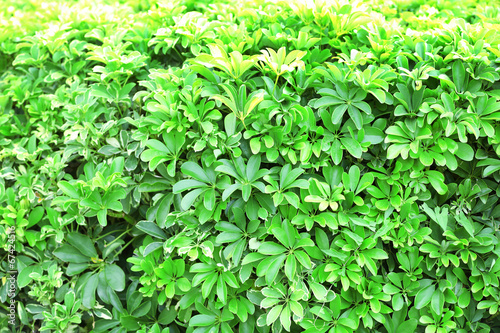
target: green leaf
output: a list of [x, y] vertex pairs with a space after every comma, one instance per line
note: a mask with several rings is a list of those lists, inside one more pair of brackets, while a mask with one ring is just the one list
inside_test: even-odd
[[215, 322], [215, 317], [210, 315], [205, 315], [201, 314], [199, 315], [193, 316], [189, 322], [189, 326], [193, 326], [202, 327], [213, 325]]
[[127, 329], [127, 331], [136, 331], [140, 329], [140, 326], [138, 321], [136, 317], [124, 315], [122, 316], [120, 316], [120, 322], [123, 327]]
[[86, 270], [89, 266], [89, 263], [83, 263], [77, 264], [73, 263], [69, 263], [69, 264], [66, 270], [66, 274], [69, 276], [74, 276], [79, 274]]
[[180, 193], [189, 189], [197, 188], [202, 187], [207, 187], [209, 186], [205, 183], [192, 179], [188, 179], [186, 180], [182, 180], [173, 185], [173, 190], [172, 188], [173, 193]]
[[215, 273], [209, 275], [202, 285], [201, 292], [202, 290], [202, 296], [207, 299], [211, 292], [213, 287], [217, 281], [218, 275]]
[[311, 267], [311, 262], [310, 258], [305, 252], [301, 251], [297, 251], [293, 253], [302, 266], [308, 269], [312, 268]]
[[66, 181], [60, 181], [58, 184], [58, 186], [64, 194], [74, 199], [78, 199], [81, 197], [80, 196], [76, 188], [68, 182]]
[[453, 80], [454, 84], [455, 84], [460, 92], [464, 91], [465, 75], [466, 75], [464, 66], [462, 62], [463, 61], [457, 60], [452, 64]]
[[259, 247], [258, 251], [263, 254], [268, 255], [277, 255], [285, 252], [286, 250], [287, 249], [283, 246], [272, 242], [263, 242]]
[[295, 275], [297, 266], [297, 262], [295, 258], [295, 256], [289, 255], [291, 256], [287, 256], [285, 263], [285, 274], [291, 282], [292, 280], [293, 282]]
[[416, 331], [418, 324], [418, 320], [413, 318], [406, 321], [405, 321], [398, 326], [394, 332], [402, 332], [413, 333]]
[[265, 275], [266, 282], [268, 285], [272, 285], [272, 284], [276, 278], [286, 258], [286, 255], [282, 254], [277, 256], [274, 260], [272, 260], [267, 271]]
[[346, 104], [342, 104], [342, 105], [337, 106], [334, 110], [332, 114], [332, 119], [331, 119], [333, 124], [339, 124], [342, 120], [343, 116], [345, 113], [348, 107]]
[[[181, 172], [201, 182], [207, 183], [211, 183], [210, 179], [206, 173], [203, 168], [202, 168], [196, 163], [190, 161], [184, 162], [181, 167]], [[174, 192], [178, 192], [175, 189]]]
[[83, 289], [82, 300], [82, 304], [86, 307], [90, 309], [94, 307], [95, 303], [95, 294], [98, 284], [98, 274], [94, 274], [89, 277]]
[[448, 189], [448, 188], [444, 182], [444, 175], [441, 173], [437, 171], [433, 170], [426, 171], [429, 181], [432, 186], [436, 191], [438, 194], [443, 195], [447, 193]]
[[98, 256], [93, 243], [88, 236], [81, 234], [77, 232], [72, 232], [67, 234], [67, 239], [70, 244], [80, 252], [87, 257], [92, 258], [97, 258]]
[[181, 203], [181, 207], [183, 210], [187, 210], [192, 206], [194, 202], [202, 193], [206, 191], [206, 188], [199, 188], [194, 190], [193, 190], [186, 194], [182, 199]]
[[43, 272], [42, 273], [42, 268], [40, 266], [30, 265], [19, 271], [19, 273], [17, 277], [17, 285], [20, 289], [25, 287], [31, 283], [33, 279], [29, 276], [31, 273], [35, 272], [41, 275]]
[[104, 86], [100, 84], [94, 84], [93, 86], [92, 84], [92, 88], [91, 92], [92, 96], [99, 97], [111, 100], [114, 98], [112, 94], [109, 93], [105, 86]]
[[392, 295], [400, 292], [400, 289], [396, 287], [391, 284], [385, 284], [383, 288], [384, 293], [386, 293]]
[[314, 105], [315, 108], [319, 108], [326, 107], [334, 105], [342, 104], [345, 102], [344, 101], [336, 97], [330, 96], [326, 96], [322, 97], [317, 100], [316, 101]]
[[473, 223], [468, 217], [467, 218], [463, 212], [460, 212], [459, 214], [455, 216], [456, 220], [464, 227], [468, 234], [472, 237], [474, 237], [474, 228]]
[[283, 306], [284, 305], [278, 305], [274, 307], [268, 312], [266, 319], [266, 324], [269, 326], [273, 324], [278, 318], [282, 310]]
[[[36, 206], [31, 212], [28, 218], [29, 223], [28, 224], [26, 227], [26, 229], [28, 229], [40, 222], [43, 217], [45, 212], [44, 207], [40, 206]], [[1, 196], [1, 191], [0, 194]]]
[[171, 308], [167, 308], [163, 309], [158, 318], [158, 322], [163, 325], [168, 325], [174, 321], [177, 316], [177, 312], [172, 306]]
[[333, 161], [335, 165], [339, 165], [342, 160], [343, 153], [342, 146], [340, 140], [337, 139], [333, 141], [330, 152], [332, 160]]
[[102, 226], [106, 226], [107, 224], [107, 209], [102, 209], [97, 212], [97, 216], [99, 224]]
[[280, 315], [280, 323], [282, 324], [286, 331], [290, 331], [291, 321], [290, 317], [291, 315], [290, 306], [288, 305], [286, 305], [283, 309]]
[[362, 154], [362, 149], [360, 143], [355, 140], [351, 138], [340, 138], [340, 140], [342, 144], [347, 150], [351, 155], [357, 158], [360, 158]]
[[123, 291], [125, 287], [125, 274], [121, 268], [115, 264], [108, 264], [110, 265], [106, 265], [104, 270], [106, 281], [107, 282], [109, 287], [116, 291]]
[[441, 315], [443, 311], [444, 306], [445, 298], [444, 294], [440, 291], [438, 291], [433, 294], [431, 302], [431, 308], [436, 314]]
[[53, 253], [55, 256], [62, 260], [66, 262], [75, 263], [85, 263], [90, 261], [90, 257], [88, 257], [84, 255], [78, 250], [74, 247], [70, 245], [66, 244], [64, 244], [64, 245], [56, 249]]
[[433, 295], [435, 291], [435, 287], [434, 284], [428, 285], [430, 286], [425, 287], [419, 291], [415, 297], [415, 306], [417, 309], [421, 309], [428, 305], [431, 301]]
[[257, 154], [259, 153], [261, 149], [261, 145], [260, 138], [252, 138], [250, 141], [250, 147], [253, 154]]
[[447, 230], [448, 216], [448, 209], [447, 207], [443, 207], [441, 211], [437, 206], [434, 211], [428, 207], [427, 203], [423, 203], [422, 207], [424, 210], [434, 222], [435, 222], [442, 228], [443, 232]]
[[166, 241], [167, 237], [164, 231], [156, 224], [152, 222], [146, 221], [141, 221], [136, 224], [137, 228], [145, 233], [158, 238], [159, 238]]
[[348, 113], [351, 119], [354, 123], [356, 127], [358, 130], [362, 129], [363, 125], [363, 118], [361, 114], [358, 109], [352, 105], [349, 105], [348, 108]]
[[456, 152], [455, 153], [456, 156], [465, 161], [472, 161], [474, 157], [474, 151], [470, 145], [465, 143], [459, 142], [457, 142], [458, 148]]
[[469, 306], [471, 298], [471, 295], [469, 291], [464, 289], [463, 290], [458, 299], [458, 305], [462, 308], [466, 308]]
[[374, 249], [370, 249], [363, 252], [366, 255], [374, 259], [380, 260], [387, 259], [388, 259], [388, 255], [387, 254], [384, 250], [376, 248], [372, 248]]

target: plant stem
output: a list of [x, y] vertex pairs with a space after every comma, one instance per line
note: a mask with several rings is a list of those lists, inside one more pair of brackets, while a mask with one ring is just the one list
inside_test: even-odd
[[498, 312], [494, 314], [487, 319], [487, 321], [491, 321], [496, 318], [496, 317], [500, 315], [500, 312]]
[[122, 218], [129, 223], [133, 225], [137, 224], [136, 223], [136, 221], [130, 216], [129, 215], [122, 212], [121, 213], [108, 210], [107, 215], [113, 217], [118, 218]]
[[243, 117], [244, 118], [239, 118], [242, 122], [245, 129], [246, 131], [247, 129], [245, 122], [245, 118]]
[[118, 109], [120, 116], [121, 117], [123, 117], [123, 114], [121, 109], [119, 105], [119, 102], [115, 100], [115, 102], [114, 100], [117, 109]]
[[131, 240], [122, 247], [122, 249], [115, 254], [115, 258], [116, 257], [127, 247], [129, 246], [127, 245], [130, 245], [135, 238], [132, 238]]
[[180, 53], [176, 48], [175, 45], [172, 49], [176, 52], [179, 57], [181, 62], [183, 62], [183, 57]]
[[279, 77], [279, 75], [277, 75], [273, 89], [272, 93], [272, 97], [276, 100], [275, 96], [274, 95], [276, 88]]
[[122, 236], [126, 234], [131, 230], [129, 229], [126, 230], [121, 234], [118, 236], [113, 240], [109, 243], [108, 243], [104, 246], [107, 247], [114, 243], [115, 242], [119, 239], [121, 239]]
[[111, 231], [103, 235], [102, 235], [95, 239], [95, 241], [96, 241], [109, 235], [118, 231], [120, 230], [114, 230], [112, 231]]

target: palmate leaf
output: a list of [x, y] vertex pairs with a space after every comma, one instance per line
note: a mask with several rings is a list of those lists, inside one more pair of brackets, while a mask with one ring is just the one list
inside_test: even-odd
[[361, 146], [359, 142], [351, 138], [340, 138], [340, 141], [342, 144], [351, 155], [357, 158], [360, 158], [362, 154], [362, 150]]
[[229, 84], [222, 83], [220, 84], [226, 93], [229, 97], [218, 94], [216, 94], [210, 97], [225, 104], [236, 116], [239, 119], [245, 124], [244, 121], [260, 102], [262, 102], [264, 98], [264, 93], [261, 91], [257, 91], [253, 92], [247, 97], [247, 90], [246, 85], [242, 84], [237, 92], [235, 87]]
[[182, 132], [174, 132], [166, 133], [163, 134], [163, 142], [156, 139], [151, 139], [146, 142], [146, 146], [150, 149], [145, 150], [141, 155], [141, 160], [145, 162], [149, 162], [149, 170], [154, 172], [160, 163], [171, 161], [167, 167], [168, 174], [172, 177], [175, 175], [175, 166], [185, 141], [185, 134]]
[[296, 208], [298, 208], [300, 200], [296, 193], [289, 191], [285, 191], [294, 188], [308, 188], [309, 184], [307, 180], [303, 179], [297, 179], [304, 171], [303, 169], [299, 168], [292, 169], [292, 165], [288, 164], [281, 169], [279, 176], [279, 184], [274, 180], [272, 176], [268, 175], [264, 177], [265, 180], [271, 184], [271, 185], [266, 186], [266, 193], [273, 193], [273, 201], [275, 206], [279, 206], [284, 200], [285, 204], [287, 202]]
[[270, 48], [267, 48], [267, 50], [261, 50], [262, 55], [257, 58], [264, 63], [276, 76], [280, 76], [287, 72], [291, 72], [296, 68], [304, 65], [300, 59], [306, 55], [306, 52], [297, 50], [294, 50], [287, 54], [285, 47], [281, 47], [277, 52]]
[[257, 180], [263, 177], [269, 173], [269, 170], [265, 169], [260, 169], [261, 159], [260, 155], [254, 155], [248, 159], [248, 165], [245, 165], [242, 157], [238, 157], [233, 161], [226, 160], [224, 159], [219, 161], [220, 165], [216, 167], [216, 171], [224, 173], [236, 179], [236, 183], [227, 187], [222, 194], [223, 200], [225, 200], [235, 191], [239, 189], [242, 191], [242, 196], [244, 201], [248, 201], [252, 192], [252, 188], [257, 188], [260, 192], [265, 192], [265, 184]]
[[350, 89], [343, 83], [339, 83], [336, 87], [336, 89], [324, 88], [318, 91], [323, 97], [316, 100], [314, 104], [314, 108], [323, 108], [333, 106], [335, 107], [332, 112], [331, 116], [331, 120], [334, 125], [340, 124], [346, 111], [347, 111], [351, 119], [359, 131], [363, 126], [363, 117], [360, 111], [366, 114], [371, 114], [371, 106], [362, 100], [366, 97], [366, 92], [363, 90], [358, 88]]
[[474, 229], [474, 225], [472, 221], [462, 212], [459, 213], [459, 214], [455, 216], [456, 220], [460, 223], [471, 237], [474, 237], [475, 234]]
[[447, 229], [448, 219], [448, 215], [449, 211], [447, 207], [443, 207], [441, 210], [439, 207], [435, 207], [433, 211], [425, 202], [422, 206], [424, 210], [434, 222], [436, 222], [442, 229], [444, 233]]
[[433, 188], [440, 194], [443, 195], [448, 191], [448, 187], [447, 186], [444, 182], [444, 175], [441, 173], [437, 171], [433, 170], [429, 170], [425, 173], [427, 173], [428, 179]]
[[228, 55], [224, 49], [219, 44], [209, 44], [208, 46], [211, 54], [201, 54], [192, 61], [208, 68], [214, 67], [222, 71], [235, 80], [244, 79], [244, 74], [253, 67], [256, 61], [256, 56], [244, 56], [237, 50], [232, 52]]
[[216, 202], [216, 197], [218, 193], [217, 189], [220, 185], [217, 181], [217, 174], [213, 167], [203, 169], [196, 163], [189, 161], [180, 166], [182, 173], [195, 179], [183, 179], [174, 184], [172, 191], [176, 194], [189, 190], [192, 190], [184, 195], [181, 201], [181, 208], [185, 210], [189, 209], [198, 198], [198, 197], [203, 196], [203, 204], [206, 209], [210, 211], [214, 209]]
[[479, 161], [476, 166], [486, 166], [486, 167], [483, 172], [483, 176], [486, 177], [500, 170], [500, 160], [491, 158], [487, 158], [487, 159]]
[[[6, 256], [2, 271], [18, 270], [17, 331], [37, 329], [44, 332], [96, 331], [165, 333], [190, 331], [195, 333], [266, 332], [346, 333], [487, 332], [495, 328], [500, 299], [498, 290], [499, 252], [500, 113], [498, 7], [475, 0], [442, 2], [431, 8], [363, 0], [226, 1], [207, 5], [208, 1], [61, 1], [47, 9], [44, 1], [30, 1], [27, 7], [10, 0], [0, 18], [0, 242], [6, 252], [19, 251], [15, 260]], [[1, 284], [2, 302], [13, 284], [7, 273]]]
[[243, 111], [243, 104], [239, 95], [235, 88], [231, 85], [222, 83], [220, 84], [226, 93], [229, 97], [229, 98], [218, 94], [211, 97], [211, 98], [219, 101], [223, 103], [239, 118], [241, 118], [241, 114]]

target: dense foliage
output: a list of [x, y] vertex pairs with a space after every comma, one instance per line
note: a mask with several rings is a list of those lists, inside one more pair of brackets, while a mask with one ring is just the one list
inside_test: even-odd
[[[9, 300], [15, 298], [16, 332], [181, 332], [284, 332], [331, 333], [372, 332], [391, 333], [500, 332], [500, 202], [500, 2], [411, 0], [349, 2], [342, 0], [230, 1], [154, 0], [16, 1], [0, 0], [0, 235], [1, 245], [0, 332], [11, 332]], [[12, 296], [9, 277], [14, 274], [18, 283]], [[14, 254], [15, 272], [8, 266]]]

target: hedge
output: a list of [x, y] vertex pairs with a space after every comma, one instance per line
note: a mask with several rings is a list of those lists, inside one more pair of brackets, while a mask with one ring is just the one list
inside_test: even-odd
[[467, 0], [360, 0], [240, 0], [236, 1], [152, 0], [14, 1], [0, 0], [0, 291], [0, 332], [227, 333], [231, 332], [380, 333], [500, 332], [500, 204], [500, 2]]

